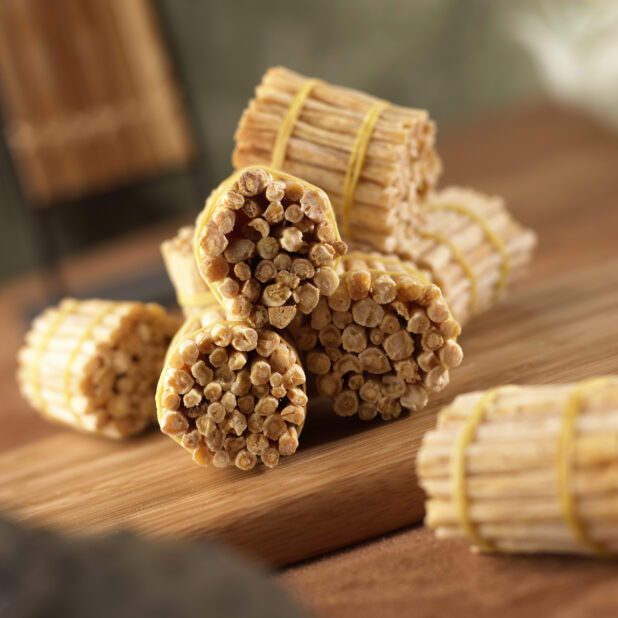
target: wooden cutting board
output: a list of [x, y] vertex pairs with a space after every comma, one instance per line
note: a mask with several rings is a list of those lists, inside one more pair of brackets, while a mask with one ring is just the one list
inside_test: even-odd
[[612, 371], [618, 351], [618, 259], [518, 290], [509, 300], [467, 329], [461, 341], [466, 355], [465, 364], [452, 375], [452, 385], [425, 410], [390, 423], [352, 421], [338, 418], [319, 406], [309, 415], [299, 453], [273, 470], [259, 469], [249, 472], [200, 468], [167, 437], [154, 433], [121, 445], [68, 432], [13, 450], [0, 457], [0, 507], [21, 520], [79, 532], [132, 528], [157, 536], [180, 537], [217, 536], [271, 564], [290, 563], [393, 530], [420, 520], [423, 512], [423, 497], [414, 476], [414, 457], [423, 433], [433, 425], [437, 408], [458, 393], [505, 383], [524, 383], [571, 380]]
[[[132, 528], [153, 536], [184, 537], [217, 536], [269, 563], [281, 566], [395, 530], [421, 519], [423, 498], [414, 477], [414, 457], [423, 432], [433, 425], [438, 408], [459, 393], [506, 383], [565, 382], [618, 370], [618, 224], [617, 191], [618, 141], [593, 125], [558, 110], [541, 108], [464, 129], [450, 139], [445, 158], [452, 180], [505, 194], [514, 214], [539, 232], [539, 253], [528, 276], [502, 304], [468, 326], [460, 339], [465, 351], [464, 365], [452, 373], [452, 384], [423, 411], [387, 424], [338, 418], [319, 407], [312, 411], [302, 434], [300, 452], [273, 470], [236, 471], [199, 468], [168, 438], [155, 432], [127, 443], [117, 444], [68, 432], [37, 440], [0, 454], [0, 509], [25, 522], [51, 525], [77, 533]], [[36, 425], [36, 418], [21, 406], [6, 422]], [[475, 142], [475, 157], [469, 157], [469, 144]]]

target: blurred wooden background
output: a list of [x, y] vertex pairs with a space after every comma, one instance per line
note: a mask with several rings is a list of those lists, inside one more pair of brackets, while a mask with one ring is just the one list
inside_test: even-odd
[[[104, 240], [129, 234], [163, 221], [195, 213], [204, 197], [196, 191], [195, 174], [201, 175], [205, 194], [209, 184], [231, 172], [232, 136], [240, 114], [266, 67], [283, 63], [306, 74], [369, 91], [397, 103], [427, 107], [442, 128], [535, 95], [539, 90], [534, 70], [524, 51], [510, 38], [504, 23], [505, 3], [488, 3], [482, 0], [385, 1], [359, 0], [352, 6], [345, 0], [317, 0], [311, 3], [291, 3], [284, 0], [196, 2], [192, 0], [85, 0], [0, 0], [3, 34], [0, 51], [9, 48], [12, 68], [33, 67], [28, 77], [32, 93], [48, 114], [48, 103], [78, 112], [60, 126], [63, 133], [78, 124], [80, 131], [92, 132], [95, 125], [87, 102], [97, 95], [105, 101], [130, 102], [117, 117], [136, 119], [131, 101], [150, 102], [140, 107], [139, 126], [120, 127], [123, 147], [120, 151], [108, 142], [103, 146], [101, 167], [88, 149], [80, 151], [78, 166], [90, 167], [89, 177], [100, 174], [101, 186], [116, 174], [155, 168], [142, 132], [154, 130], [154, 139], [174, 128], [161, 121], [178, 117], [173, 95], [161, 105], [162, 116], [148, 118], [164, 89], [170, 67], [182, 106], [190, 117], [194, 142], [203, 155], [196, 169], [177, 168], [139, 183], [108, 183], [107, 188], [49, 210], [46, 223], [60, 255], [76, 254]], [[5, 160], [0, 162], [0, 281], [35, 266], [37, 251]], [[46, 123], [36, 121], [36, 135], [16, 125], [9, 126], [8, 139], [26, 146], [50, 139]], [[154, 13], [166, 58], [162, 61], [147, 29], [135, 27], [135, 14], [149, 10]], [[77, 188], [79, 182], [67, 175], [67, 155], [49, 155], [54, 185]], [[54, 54], [67, 68], [58, 75], [50, 72], [41, 37], [57, 37]], [[186, 153], [182, 127], [176, 127], [179, 145], [169, 157], [181, 161]], [[59, 100], [54, 85], [65, 87], [71, 98]], [[29, 111], [16, 104], [15, 117], [29, 116]], [[23, 24], [25, 15], [40, 4], [40, 10]], [[104, 25], [103, 40], [94, 35], [100, 24]], [[122, 10], [133, 14], [132, 19], [122, 17]], [[85, 76], [85, 81], [72, 79], [74, 75]], [[111, 40], [118, 42], [103, 53]], [[135, 67], [144, 65], [144, 75]]]
[[95, 0], [1, 0], [0, 5], [0, 95], [3, 104], [4, 136], [19, 173], [24, 194], [39, 208], [67, 198], [89, 194], [188, 165], [193, 151], [192, 140], [172, 75], [172, 70], [152, 7], [147, 0], [108, 0], [102, 3]]

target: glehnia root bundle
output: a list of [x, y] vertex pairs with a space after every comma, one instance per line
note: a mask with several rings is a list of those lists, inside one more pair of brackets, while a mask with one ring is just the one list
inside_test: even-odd
[[420, 481], [428, 496], [425, 521], [443, 538], [466, 538], [476, 547], [485, 551], [514, 552], [560, 552], [605, 555], [618, 554], [618, 376], [589, 379], [579, 383], [530, 386], [509, 386], [461, 395], [439, 413], [437, 429], [426, 434], [416, 463]]
[[244, 470], [252, 469], [259, 461], [272, 468], [277, 465], [280, 457], [292, 455], [296, 450], [306, 414], [305, 374], [295, 349], [286, 339], [269, 328], [255, 329], [245, 323], [225, 320], [222, 311], [218, 320], [212, 311], [208, 311], [200, 318], [190, 318], [176, 335], [168, 353], [157, 391], [157, 408], [160, 428], [189, 451], [198, 464], [225, 467], [232, 465]]
[[344, 239], [367, 244], [380, 251], [394, 251], [397, 242], [409, 236], [418, 224], [418, 203], [436, 183], [442, 166], [434, 148], [435, 126], [425, 110], [396, 106], [365, 93], [307, 78], [280, 66], [267, 71], [242, 117], [235, 135], [234, 166], [240, 168], [248, 165], [263, 164], [292, 173], [324, 189], [329, 195]]
[[298, 312], [308, 314], [315, 308], [321, 296], [328, 296], [334, 292], [339, 282], [334, 266], [347, 247], [340, 237], [329, 200], [324, 192], [295, 177], [263, 167], [257, 166], [237, 172], [225, 181], [211, 194], [197, 220], [194, 241], [195, 257], [199, 272], [228, 314], [236, 319], [246, 320], [256, 329], [268, 325], [281, 329], [285, 328]]
[[139, 432], [156, 421], [154, 394], [168, 346], [180, 324], [159, 305], [98, 300], [78, 300], [66, 298], [57, 306], [48, 308], [35, 319], [19, 354], [18, 379], [22, 393], [43, 416], [81, 430], [116, 438], [126, 437]]
[[362, 420], [371, 420], [379, 414], [382, 419], [389, 420], [399, 416], [403, 410], [417, 410], [425, 407], [430, 393], [442, 390], [449, 383], [449, 370], [461, 364], [463, 353], [456, 340], [461, 330], [458, 322], [453, 318], [438, 286], [429, 282], [415, 267], [396, 257], [353, 249], [341, 259], [338, 269], [340, 282], [336, 291], [329, 297], [321, 300], [309, 316], [297, 316], [290, 328], [300, 351], [305, 355], [307, 372], [314, 379], [317, 394], [332, 399], [335, 413], [342, 416], [358, 415]]

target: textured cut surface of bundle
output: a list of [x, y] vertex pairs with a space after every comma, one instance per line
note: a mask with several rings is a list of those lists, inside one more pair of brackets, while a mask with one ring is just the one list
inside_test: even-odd
[[407, 238], [401, 237], [397, 250], [398, 254], [430, 272], [432, 280], [439, 285], [455, 316], [463, 325], [472, 317], [492, 307], [503, 294], [510, 283], [520, 277], [531, 260], [536, 243], [536, 237], [533, 231], [524, 227], [514, 220], [500, 197], [488, 196], [468, 188], [449, 187], [430, 195], [422, 207], [424, 222], [417, 234]]
[[[233, 165], [238, 168], [259, 163], [272, 165], [296, 175], [324, 189], [330, 197], [344, 238], [368, 244], [381, 251], [394, 251], [398, 235], [409, 234], [418, 224], [418, 201], [435, 185], [442, 166], [434, 148], [435, 128], [426, 111], [392, 105], [358, 91], [308, 79], [281, 66], [267, 71], [242, 117], [235, 135], [236, 147], [233, 154]], [[289, 135], [282, 141], [289, 115], [300, 104]]]
[[179, 331], [170, 347], [157, 389], [157, 412], [161, 430], [191, 452], [195, 463], [220, 467], [234, 465], [241, 470], [250, 470], [260, 461], [271, 468], [277, 465], [281, 456], [293, 455], [298, 446], [298, 440], [306, 415], [305, 374], [294, 348], [277, 333], [267, 328], [255, 329], [243, 323], [222, 320], [212, 321], [212, 313], [190, 318]]
[[426, 405], [429, 393], [442, 390], [449, 382], [449, 369], [459, 365], [464, 357], [456, 339], [460, 332], [460, 326], [452, 316], [438, 286], [429, 282], [415, 269], [397, 257], [352, 250], [341, 261], [338, 267], [341, 281], [337, 291], [327, 299], [321, 299], [310, 315], [296, 317], [290, 329], [300, 352], [304, 354], [307, 372], [314, 380], [317, 393], [332, 400], [335, 413], [342, 416], [358, 415], [362, 420], [371, 420], [379, 414], [385, 421], [398, 417], [403, 409], [418, 410]]
[[142, 430], [156, 420], [154, 397], [165, 354], [170, 342], [180, 323], [157, 305], [126, 302], [64, 299], [57, 307], [49, 308], [35, 319], [19, 354], [18, 382], [25, 397], [43, 416], [81, 430], [115, 438], [127, 437]]
[[604, 555], [618, 553], [618, 376], [587, 380], [578, 384], [507, 387], [461, 395], [439, 413], [437, 430], [426, 433], [416, 466], [421, 483], [427, 494], [426, 521], [443, 538], [468, 538], [477, 548], [488, 551], [525, 552], [560, 552]]
[[219, 303], [202, 278], [197, 268], [193, 246], [193, 242], [195, 230], [194, 226], [185, 226], [180, 228], [174, 238], [164, 241], [161, 245], [161, 251], [168, 275], [175, 289], [177, 301], [183, 312], [185, 318], [196, 316], [203, 316], [206, 309], [218, 312]]
[[211, 194], [197, 220], [194, 243], [195, 257], [199, 272], [228, 314], [257, 328], [269, 325], [281, 329], [287, 326], [297, 313], [308, 314], [316, 305], [320, 297], [332, 294], [339, 284], [335, 269], [336, 261], [347, 249], [340, 237], [328, 197], [323, 191], [290, 175], [257, 166], [239, 171], [226, 180]]

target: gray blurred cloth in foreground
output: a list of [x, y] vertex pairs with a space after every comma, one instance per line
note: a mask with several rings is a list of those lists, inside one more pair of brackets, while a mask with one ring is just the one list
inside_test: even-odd
[[213, 617], [232, 618], [249, 617], [287, 618], [306, 617], [306, 613], [297, 607], [288, 595], [271, 581], [268, 573], [213, 542], [177, 543], [147, 540], [128, 533], [88, 538], [67, 538], [51, 532], [27, 530], [5, 520], [0, 520], [0, 617], [5, 618], [55, 617], [104, 618]]

